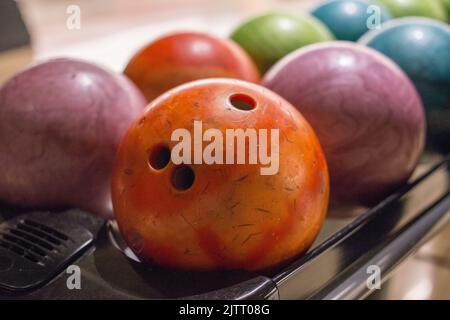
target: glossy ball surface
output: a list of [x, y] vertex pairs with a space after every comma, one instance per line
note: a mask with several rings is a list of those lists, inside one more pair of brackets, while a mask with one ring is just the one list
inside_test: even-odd
[[[356, 41], [367, 32], [371, 30], [368, 26], [368, 22], [375, 23], [382, 23], [392, 18], [391, 15], [385, 7], [374, 1], [358, 0], [331, 0], [321, 4], [312, 11], [311, 14], [325, 24], [338, 40]], [[369, 20], [374, 11], [370, 11], [372, 5], [377, 5], [380, 9], [379, 21]]]
[[391, 61], [374, 50], [349, 42], [336, 42], [327, 44], [313, 45], [299, 50], [286, 57], [270, 70], [262, 84], [287, 99], [302, 113], [318, 135], [327, 158], [330, 171], [332, 201], [338, 204], [366, 204], [371, 205], [382, 199], [400, 185], [408, 180], [416, 165], [423, 149], [424, 142], [425, 124], [423, 108], [415, 88], [403, 72]]
[[[315, 134], [299, 112], [282, 98], [263, 87], [240, 81], [223, 79], [213, 79], [193, 82], [176, 88], [155, 100], [137, 122], [132, 125], [121, 144], [116, 162], [112, 187], [115, 216], [124, 239], [138, 256], [162, 265], [176, 268], [200, 270], [225, 269], [243, 269], [252, 270], [272, 267], [307, 250], [318, 233], [327, 211], [329, 188], [328, 174], [325, 159]], [[171, 136], [175, 129], [184, 128], [194, 137], [194, 120], [202, 121], [203, 131], [214, 129], [225, 137], [227, 129], [279, 129], [279, 169], [276, 175], [260, 175], [261, 163], [249, 164], [248, 160], [243, 164], [175, 164], [167, 156], [179, 142], [172, 141]], [[254, 107], [241, 109], [239, 101]]]
[[133, 56], [123, 72], [140, 88], [146, 97], [150, 101], [166, 91], [178, 85], [199, 79], [221, 77], [238, 79], [258, 83], [260, 79], [259, 72], [250, 57], [236, 44], [228, 40], [197, 32], [182, 32], [171, 34], [158, 39], [150, 43]]
[[270, 13], [255, 17], [245, 22], [240, 26], [231, 34], [231, 38], [239, 44], [251, 57], [255, 62], [262, 74], [266, 71], [275, 63], [289, 53], [299, 48], [309, 44], [326, 41], [333, 40], [334, 38], [330, 31], [322, 23], [312, 16], [281, 13]]
[[378, 0], [386, 6], [390, 11], [394, 17], [406, 17], [410, 16], [423, 17], [428, 17], [434, 19], [443, 21], [447, 21], [448, 17], [445, 8], [441, 2], [441, 0]]
[[360, 43], [373, 48], [389, 57], [401, 67], [413, 81], [420, 94], [427, 113], [428, 131], [431, 144], [450, 152], [450, 26], [434, 20], [423, 18], [403, 18], [387, 22], [379, 32], [370, 32], [360, 40]]
[[115, 154], [119, 143], [128, 126], [142, 112], [146, 103], [145, 99], [134, 85], [122, 75], [118, 75], [86, 62], [70, 59], [55, 59], [32, 66], [16, 75], [4, 84], [0, 91], [0, 200], [16, 205], [48, 208], [69, 206], [81, 208], [105, 216], [112, 216], [110, 189], [110, 179]]

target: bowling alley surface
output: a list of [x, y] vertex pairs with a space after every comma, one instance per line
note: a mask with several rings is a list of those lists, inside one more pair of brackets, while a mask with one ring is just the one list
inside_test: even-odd
[[[313, 8], [320, 1], [314, 0], [223, 0], [219, 1], [203, 0], [62, 0], [17, 0], [32, 39], [31, 49], [26, 47], [0, 53], [0, 62], [0, 84], [13, 70], [2, 69], [2, 64], [18, 71], [31, 60], [33, 61], [62, 56], [85, 59], [119, 72], [123, 70], [132, 53], [149, 41], [166, 32], [183, 28], [191, 30], [206, 30], [220, 36], [227, 36], [231, 30], [230, 26], [235, 25], [246, 17], [270, 9], [276, 8], [303, 11]], [[374, 292], [368, 299], [450, 299], [450, 223], [406, 259], [383, 285], [381, 289]], [[81, 29], [71, 30], [66, 27], [66, 8], [71, 5], [78, 5], [81, 9]], [[352, 219], [331, 219], [328, 224], [335, 228], [342, 227]]]

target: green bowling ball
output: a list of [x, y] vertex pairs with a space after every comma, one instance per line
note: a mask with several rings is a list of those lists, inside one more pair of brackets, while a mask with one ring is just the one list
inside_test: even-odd
[[266, 71], [279, 60], [289, 53], [301, 47], [311, 44], [319, 42], [334, 40], [334, 37], [327, 27], [314, 17], [306, 15], [297, 15], [277, 12], [273, 12], [252, 18], [241, 25], [231, 34], [231, 39], [238, 43], [252, 58], [262, 73]]
[[450, 0], [442, 0], [442, 2], [447, 11], [448, 15], [448, 19], [450, 20]]
[[[388, 8], [394, 17], [419, 16], [427, 17], [446, 22], [448, 20], [448, 16], [443, 4], [442, 4], [441, 0], [378, 0], [382, 3]], [[444, 1], [449, 2], [448, 0]]]

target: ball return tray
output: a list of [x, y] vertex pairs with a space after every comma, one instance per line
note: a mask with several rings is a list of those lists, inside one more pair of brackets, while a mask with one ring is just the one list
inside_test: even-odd
[[[352, 218], [341, 219], [328, 217], [317, 240], [307, 254], [281, 267], [265, 273], [254, 273], [233, 271], [219, 272], [182, 272], [143, 264], [134, 256], [121, 239], [114, 221], [106, 221], [76, 209], [47, 212], [36, 211], [30, 212], [0, 205], [0, 299], [164, 299], [168, 298], [189, 299], [346, 299], [364, 298], [372, 292], [366, 285], [368, 267], [374, 265], [378, 266], [383, 280], [404, 259], [450, 220], [450, 157], [427, 155], [410, 183], [391, 195], [375, 207], [366, 209], [363, 213]], [[71, 264], [79, 267], [80, 289], [68, 286]], [[43, 252], [46, 243], [51, 243]]]

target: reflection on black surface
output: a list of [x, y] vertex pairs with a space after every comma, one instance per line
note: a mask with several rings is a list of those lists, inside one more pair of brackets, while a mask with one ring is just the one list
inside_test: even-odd
[[100, 276], [114, 287], [118, 289], [124, 290], [131, 294], [144, 298], [177, 298], [200, 294], [228, 287], [253, 278], [259, 274], [240, 271], [200, 272], [192, 272], [168, 269], [146, 263], [137, 262], [127, 257], [110, 243], [107, 234], [107, 230], [105, 226], [99, 233], [97, 243], [97, 249], [95, 253], [95, 263]]
[[[355, 262], [359, 259], [364, 259], [366, 253], [370, 250], [374, 250], [375, 247], [379, 246], [384, 242], [389, 241], [389, 237], [400, 223], [405, 212], [403, 201], [399, 200], [382, 209], [383, 218], [375, 220], [373, 223], [363, 226], [358, 233], [355, 234], [350, 241], [344, 241], [341, 246], [336, 248], [339, 262], [343, 269], [351, 263]], [[340, 281], [338, 277], [335, 281]]]
[[280, 298], [297, 299], [312, 298], [319, 298], [317, 289], [324, 293], [327, 287], [331, 287], [346, 277], [347, 273], [357, 269], [364, 262], [369, 260], [385, 243], [390, 241], [398, 235], [405, 228], [426, 213], [429, 208], [443, 199], [448, 192], [450, 183], [448, 167], [448, 161], [435, 166], [432, 170], [409, 185], [404, 187], [381, 203], [353, 221], [321, 244], [306, 256], [288, 267], [275, 277], [279, 290]]

